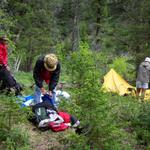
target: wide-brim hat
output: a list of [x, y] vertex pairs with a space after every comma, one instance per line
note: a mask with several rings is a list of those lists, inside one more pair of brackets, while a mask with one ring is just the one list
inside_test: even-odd
[[55, 54], [47, 54], [44, 58], [44, 66], [48, 71], [52, 71], [56, 70], [58, 62], [58, 60]]

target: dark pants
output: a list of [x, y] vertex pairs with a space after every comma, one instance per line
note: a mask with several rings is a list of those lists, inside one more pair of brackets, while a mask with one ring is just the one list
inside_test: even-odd
[[3, 88], [9, 88], [14, 87], [16, 83], [13, 77], [10, 72], [10, 71], [7, 70], [5, 66], [1, 66], [0, 69], [0, 74], [1, 88], [5, 89]]
[[0, 66], [0, 90], [6, 90], [4, 89], [9, 90], [10, 88], [14, 88], [14, 89], [16, 93], [15, 93], [17, 96], [17, 92], [21, 89], [17, 89], [19, 88], [18, 85], [18, 84], [14, 78], [11, 74], [9, 70], [7, 70], [5, 66]]

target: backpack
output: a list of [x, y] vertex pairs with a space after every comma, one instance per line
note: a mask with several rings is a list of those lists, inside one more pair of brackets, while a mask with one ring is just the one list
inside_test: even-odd
[[[35, 108], [32, 115], [30, 116], [29, 116], [28, 120], [34, 125], [35, 125], [37, 128], [39, 124], [42, 120], [47, 119], [49, 118], [45, 107], [37, 107], [39, 108]], [[43, 128], [38, 128], [41, 129], [43, 131], [47, 130], [49, 128], [47, 127], [41, 127]]]
[[46, 111], [45, 107], [39, 107], [41, 108], [36, 108], [35, 111], [36, 120], [39, 125], [39, 122], [45, 119], [48, 119], [47, 111]]
[[[32, 116], [30, 116], [28, 120], [34, 124], [34, 125], [38, 127], [39, 124], [42, 120], [49, 119], [49, 115], [48, 114], [47, 109], [51, 109], [57, 111], [57, 110], [51, 100], [48, 95], [44, 95], [42, 98], [43, 102], [39, 103], [35, 104], [37, 105], [32, 106], [32, 112], [33, 112]], [[40, 130], [44, 131], [49, 128], [47, 127], [39, 127], [39, 129], [42, 129]]]

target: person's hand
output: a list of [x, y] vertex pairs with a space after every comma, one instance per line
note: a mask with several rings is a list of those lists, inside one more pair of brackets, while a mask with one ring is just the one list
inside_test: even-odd
[[52, 98], [52, 91], [49, 91], [48, 93]]
[[40, 89], [42, 94], [44, 95], [48, 92], [44, 89], [46, 88], [41, 87], [43, 88]]

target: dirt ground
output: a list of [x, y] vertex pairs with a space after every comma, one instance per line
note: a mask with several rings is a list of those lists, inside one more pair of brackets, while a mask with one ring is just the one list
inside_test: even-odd
[[25, 130], [27, 130], [29, 134], [30, 140], [30, 150], [64, 150], [65, 148], [65, 147], [62, 143], [62, 141], [70, 134], [68, 133], [74, 132], [73, 130], [69, 129], [66, 130], [61, 132], [53, 132], [50, 130], [45, 131], [41, 131], [31, 124], [29, 122], [26, 126], [25, 124]]

